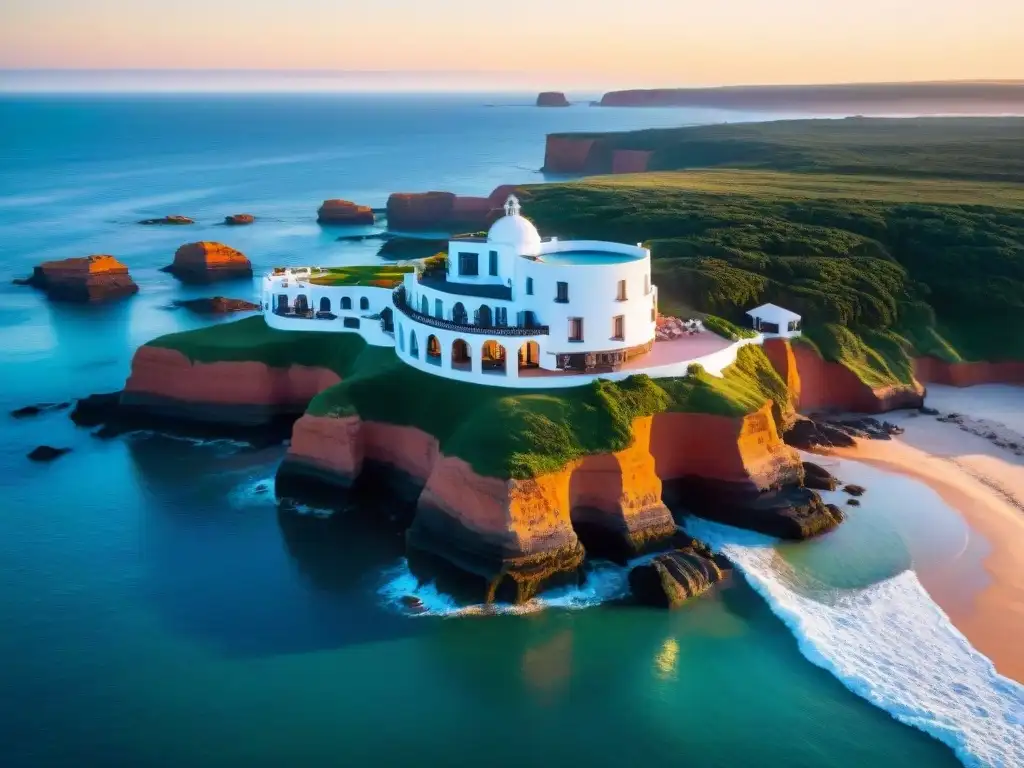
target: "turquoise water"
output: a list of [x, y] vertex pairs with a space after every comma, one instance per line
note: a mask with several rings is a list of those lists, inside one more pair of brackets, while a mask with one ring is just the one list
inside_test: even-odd
[[[403, 573], [401, 532], [390, 526], [388, 509], [351, 509], [329, 518], [281, 512], [265, 489], [284, 449], [254, 451], [229, 443], [194, 443], [146, 434], [103, 441], [75, 428], [61, 412], [21, 421], [0, 415], [0, 691], [0, 735], [4, 766], [467, 765], [555, 764], [620, 765], [654, 759], [706, 766], [747, 765], [835, 766], [957, 764], [951, 749], [853, 692], [840, 673], [807, 660], [805, 631], [782, 618], [758, 579], [734, 578], [729, 586], [675, 613], [631, 609], [601, 599], [619, 592], [625, 571], [604, 566], [589, 579], [586, 589], [528, 615], [406, 617], [392, 600]], [[173, 299], [202, 295], [244, 295], [248, 283], [187, 290], [159, 271], [184, 240], [214, 238], [245, 250], [259, 272], [273, 263], [343, 264], [371, 260], [375, 244], [342, 243], [312, 222], [319, 200], [336, 195], [379, 206], [389, 191], [437, 188], [477, 194], [502, 182], [538, 180], [545, 132], [633, 128], [717, 117], [683, 111], [555, 110], [482, 106], [489, 98], [464, 97], [0, 98], [0, 411], [122, 386], [134, 347], [156, 335], [206, 324], [169, 306]], [[9, 285], [39, 260], [111, 252], [128, 263], [142, 293], [113, 307], [49, 306], [33, 290]], [[868, 562], [844, 565], [838, 595], [887, 579], [908, 564], [904, 542], [921, 531], [891, 530], [881, 551], [877, 529], [900, 510], [872, 491], [856, 516], [877, 521], [798, 551], [828, 563], [827, 552], [872, 552]], [[180, 212], [201, 222], [188, 230], [138, 227], [135, 219]], [[24, 453], [42, 442], [74, 448], [52, 465], [31, 464]], [[258, 215], [253, 227], [229, 230], [215, 223], [234, 211]], [[787, 554], [792, 568], [821, 570]]]
[[622, 263], [637, 260], [641, 257], [628, 254], [597, 251], [579, 250], [581, 251], [567, 251], [545, 254], [540, 257], [543, 262], [555, 265], [593, 265]]

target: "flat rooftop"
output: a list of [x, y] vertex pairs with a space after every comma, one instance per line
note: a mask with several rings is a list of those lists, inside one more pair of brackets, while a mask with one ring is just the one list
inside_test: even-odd
[[485, 298], [496, 300], [511, 301], [512, 291], [510, 287], [504, 285], [460, 283], [449, 281], [443, 276], [430, 276], [422, 275], [418, 282], [425, 287], [451, 294], [470, 297]]

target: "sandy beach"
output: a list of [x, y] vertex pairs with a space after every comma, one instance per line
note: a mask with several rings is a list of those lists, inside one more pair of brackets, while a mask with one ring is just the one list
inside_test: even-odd
[[890, 441], [860, 440], [856, 448], [832, 450], [834, 455], [852, 459], [916, 479], [927, 484], [964, 518], [972, 534], [957, 559], [980, 558], [988, 583], [964, 585], [956, 574], [969, 570], [964, 562], [915, 563], [915, 570], [927, 590], [974, 647], [993, 660], [999, 673], [1024, 683], [1024, 515], [1024, 387], [989, 385], [962, 389], [939, 386], [930, 386], [927, 405], [940, 410], [943, 417], [954, 413], [963, 417], [960, 424], [910, 412], [888, 414], [885, 419], [905, 427], [905, 434]]

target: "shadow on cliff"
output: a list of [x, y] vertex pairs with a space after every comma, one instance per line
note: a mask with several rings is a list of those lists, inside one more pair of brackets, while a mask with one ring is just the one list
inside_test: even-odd
[[281, 457], [281, 449], [248, 450], [228, 445], [198, 445], [157, 435], [136, 435], [125, 439], [137, 473], [135, 478], [146, 501], [139, 532], [143, 595], [169, 630], [198, 640], [226, 655], [244, 657], [302, 653], [403, 637], [428, 627], [385, 606], [377, 593], [384, 569], [396, 563], [403, 552], [403, 537], [384, 509], [370, 505], [350, 506], [327, 518], [281, 509], [273, 494], [273, 473]]

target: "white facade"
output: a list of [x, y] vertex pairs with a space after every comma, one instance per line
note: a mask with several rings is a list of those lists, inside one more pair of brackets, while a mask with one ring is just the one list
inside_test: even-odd
[[746, 313], [752, 320], [753, 329], [771, 337], [789, 338], [801, 335], [801, 316], [791, 311], [770, 303], [751, 310]]
[[651, 283], [650, 252], [642, 247], [599, 241], [543, 241], [533, 224], [520, 215], [518, 199], [509, 197], [504, 216], [493, 224], [486, 238], [460, 238], [450, 241], [446, 271], [409, 272], [395, 289], [353, 286], [322, 286], [311, 283], [312, 270], [277, 270], [263, 279], [260, 294], [265, 319], [272, 328], [359, 333], [370, 344], [395, 347], [399, 360], [433, 375], [486, 385], [521, 388], [578, 387], [598, 378], [621, 379], [639, 373], [664, 377], [685, 375], [688, 365], [698, 363], [716, 376], [735, 359], [737, 350], [745, 344], [762, 342], [762, 336], [732, 344], [669, 343], [653, 354], [657, 313], [657, 288]]

